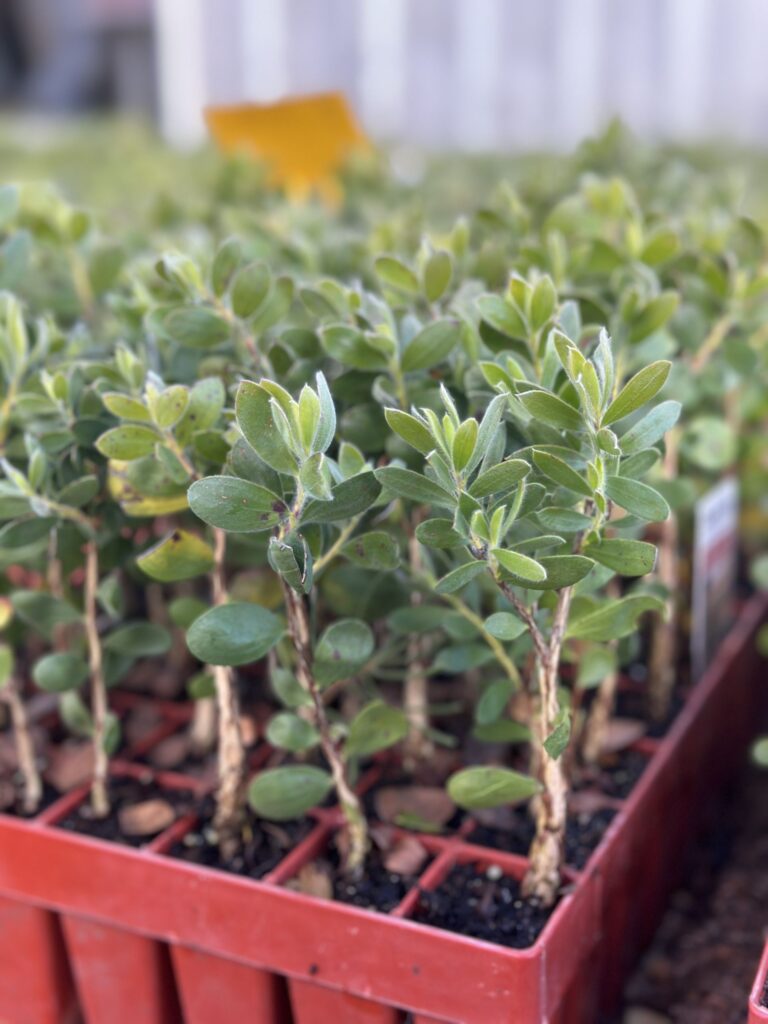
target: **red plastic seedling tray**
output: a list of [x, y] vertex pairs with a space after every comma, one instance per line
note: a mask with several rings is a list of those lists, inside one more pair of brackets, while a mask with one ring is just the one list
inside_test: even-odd
[[[377, 914], [287, 890], [284, 883], [325, 847], [338, 820], [334, 811], [319, 813], [316, 827], [273, 873], [259, 883], [175, 860], [165, 853], [194, 821], [183, 818], [147, 848], [136, 850], [57, 830], [54, 824], [77, 796], [61, 801], [33, 823], [0, 818], [0, 897], [61, 915], [87, 1024], [173, 1023], [180, 1017], [189, 1024], [241, 1022], [245, 1017], [271, 1024], [366, 1021], [393, 1024], [410, 1011], [416, 1023], [593, 1024], [599, 1018], [595, 1001], [601, 989], [608, 1004], [642, 942], [649, 938], [680, 867], [679, 850], [691, 839], [702, 808], [740, 763], [764, 696], [758, 681], [754, 634], [765, 615], [766, 599], [752, 600], [664, 740], [643, 744], [650, 763], [583, 872], [568, 876], [572, 886], [532, 948], [515, 951], [409, 921], [416, 895], [413, 889], [391, 914]], [[458, 859], [498, 865], [518, 878], [525, 869], [525, 859], [474, 846], [462, 835], [449, 839], [419, 836], [432, 855], [419, 884], [434, 887]], [[104, 973], [100, 1004], [94, 1001], [98, 980], [84, 963], [101, 947]], [[167, 785], [195, 785], [194, 780], [157, 776]], [[138, 995], [146, 1001], [137, 1017]]]
[[768, 940], [766, 942], [750, 996], [748, 1010], [748, 1024], [765, 1024], [768, 1020], [768, 1007], [761, 1005], [768, 980]]

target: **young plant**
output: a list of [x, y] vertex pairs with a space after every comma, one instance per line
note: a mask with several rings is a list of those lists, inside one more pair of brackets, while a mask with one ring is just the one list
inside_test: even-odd
[[[313, 619], [317, 612], [317, 577], [350, 540], [362, 516], [375, 504], [380, 488], [368, 466], [341, 446], [339, 462], [327, 456], [336, 431], [336, 411], [324, 377], [318, 372], [314, 389], [305, 384], [298, 401], [272, 380], [240, 383], [236, 400], [236, 418], [249, 452], [234, 463], [249, 476], [217, 475], [204, 478], [189, 488], [191, 510], [212, 527], [229, 532], [268, 533], [267, 558], [281, 585], [292, 656], [290, 666], [280, 666], [282, 692], [291, 690], [291, 675], [305, 700], [291, 701], [296, 708], [306, 701], [311, 708], [311, 720], [283, 711], [271, 725], [270, 735], [287, 749], [304, 754], [319, 745], [331, 774], [311, 765], [289, 765], [260, 773], [249, 788], [250, 803], [258, 814], [280, 820], [299, 816], [322, 800], [334, 788], [345, 823], [347, 872], [360, 871], [368, 848], [368, 827], [351, 775], [354, 760], [401, 740], [408, 728], [405, 714], [378, 701], [365, 706], [346, 731], [333, 722], [326, 699], [331, 687], [351, 679], [363, 670], [375, 650], [371, 628], [358, 618], [334, 621], [317, 637]], [[204, 614], [191, 625], [187, 640], [194, 655], [210, 663], [234, 665], [257, 661], [276, 645], [283, 633], [282, 623], [269, 610], [254, 604], [227, 603]], [[365, 533], [354, 541], [357, 550], [392, 558], [393, 541]]]
[[[539, 706], [532, 732], [534, 779], [503, 768], [469, 768], [451, 777], [449, 791], [456, 802], [467, 808], [490, 807], [536, 793], [534, 804], [536, 827], [524, 892], [551, 906], [560, 887], [568, 787], [563, 762], [571, 731], [570, 713], [559, 673], [564, 645], [571, 639], [607, 643], [632, 632], [641, 613], [660, 606], [659, 599], [637, 592], [609, 602], [578, 590], [598, 565], [603, 577], [644, 575], [654, 567], [655, 548], [646, 542], [610, 536], [614, 509], [621, 508], [636, 520], [653, 521], [669, 514], [665, 500], [637, 477], [642, 467], [625, 459], [614, 426], [651, 400], [664, 383], [670, 364], [658, 362], [642, 369], [616, 395], [614, 361], [609, 338], [603, 333], [590, 359], [560, 331], [553, 331], [541, 341], [542, 378], [530, 380], [521, 371], [497, 373], [498, 394], [481, 419], [461, 419], [452, 396], [443, 388], [444, 417], [427, 408], [411, 413], [388, 410], [390, 427], [427, 458], [424, 475], [394, 465], [375, 471], [386, 493], [444, 509], [452, 518], [432, 521], [421, 537], [454, 535], [464, 548], [465, 560], [437, 581], [437, 592], [454, 593], [481, 575], [489, 575], [508, 604], [501, 614], [509, 620], [509, 636], [517, 635], [517, 622], [527, 630], [534, 652], [532, 671], [523, 673], [525, 685]], [[511, 415], [516, 433], [534, 441], [508, 453], [504, 413]]]
[[[230, 450], [222, 431], [215, 431], [225, 403], [225, 388], [220, 378], [203, 378], [190, 387], [180, 384], [168, 386], [151, 374], [133, 394], [106, 391], [101, 398], [108, 409], [121, 419], [121, 424], [102, 434], [97, 443], [100, 451], [111, 459], [114, 473], [125, 463], [131, 473], [128, 497], [149, 502], [149, 507], [140, 509], [144, 515], [152, 510], [152, 492], [159, 479], [167, 479], [174, 489], [169, 496], [178, 512], [187, 507], [186, 489], [201, 476], [200, 466], [221, 465]], [[214, 824], [223, 856], [230, 857], [243, 843], [243, 789], [245, 781], [246, 755], [241, 733], [239, 699], [231, 665], [214, 661], [209, 663], [214, 695], [198, 697], [196, 708], [213, 706], [214, 714], [203, 716], [218, 724], [218, 783]], [[144, 573], [161, 583], [173, 583], [208, 576], [211, 602], [217, 609], [227, 604], [226, 563], [226, 535], [221, 529], [213, 529], [213, 544], [187, 529], [175, 528], [138, 557], [137, 563]]]
[[[107, 817], [110, 807], [108, 791], [109, 757], [120, 741], [119, 722], [108, 706], [107, 687], [121, 678], [139, 656], [163, 653], [167, 648], [167, 633], [139, 621], [111, 628], [105, 639], [102, 635], [101, 611], [114, 627], [122, 616], [119, 585], [115, 574], [101, 571], [102, 551], [107, 561], [118, 559], [127, 542], [119, 536], [123, 522], [119, 512], [107, 499], [104, 466], [90, 445], [94, 423], [79, 431], [75, 424], [88, 424], [88, 412], [101, 408], [97, 394], [86, 387], [78, 369], [67, 372], [41, 373], [41, 393], [35, 396], [33, 423], [25, 436], [26, 456], [21, 469], [18, 458], [2, 460], [7, 496], [15, 501], [20, 511], [2, 532], [3, 544], [18, 544], [17, 557], [20, 564], [43, 565], [52, 548], [65, 553], [66, 575], [80, 574], [82, 581], [82, 611], [78, 611], [64, 593], [52, 594], [30, 589], [13, 591], [11, 600], [18, 619], [54, 643], [58, 627], [83, 628], [85, 657], [73, 634], [68, 651], [57, 650], [42, 657], [33, 665], [33, 679], [41, 688], [61, 694], [60, 709], [65, 723], [74, 731], [92, 738], [94, 759], [91, 799], [94, 817]], [[80, 699], [79, 688], [88, 680], [90, 693], [89, 707]], [[24, 394], [18, 403], [25, 409], [30, 396]]]

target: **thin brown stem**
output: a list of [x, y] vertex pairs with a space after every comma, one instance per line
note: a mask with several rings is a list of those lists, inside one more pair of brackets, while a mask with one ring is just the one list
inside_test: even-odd
[[41, 777], [37, 767], [34, 748], [29, 726], [29, 721], [17, 678], [12, 674], [6, 685], [4, 693], [9, 706], [14, 733], [19, 771], [22, 779], [22, 807], [26, 814], [34, 814], [39, 806], [43, 791]]
[[[648, 689], [650, 714], [656, 722], [663, 720], [668, 714], [676, 673], [677, 604], [678, 576], [678, 550], [679, 534], [678, 523], [673, 513], [662, 523], [658, 547], [657, 579], [668, 592], [665, 614], [656, 616], [651, 631], [648, 669], [649, 675]], [[674, 429], [667, 437], [663, 469], [665, 479], [672, 480], [677, 476], [679, 435]]]
[[[218, 716], [218, 784], [214, 825], [218, 834], [221, 852], [225, 859], [235, 854], [242, 841], [242, 830], [244, 815], [242, 796], [245, 777], [245, 752], [241, 735], [239, 701], [234, 676], [231, 669], [225, 666], [213, 666]], [[214, 565], [211, 575], [213, 605], [220, 606], [227, 602], [225, 574], [226, 542], [226, 532], [216, 529], [214, 533]]]
[[91, 790], [91, 802], [94, 815], [98, 818], [104, 818], [109, 814], [108, 779], [109, 763], [105, 745], [107, 722], [107, 697], [103, 669], [102, 647], [97, 624], [97, 592], [99, 580], [98, 546], [95, 540], [89, 540], [86, 545], [84, 604], [85, 627], [89, 653], [91, 692], [91, 710], [93, 721], [93, 736], [94, 766]]
[[368, 848], [368, 827], [360, 801], [349, 782], [345, 762], [331, 735], [325, 705], [314, 674], [314, 655], [306, 600], [281, 578], [289, 630], [296, 655], [296, 674], [299, 682], [312, 699], [321, 748], [330, 767], [337, 796], [346, 822], [349, 845], [345, 861], [345, 870], [351, 874], [357, 874], [361, 871]]
[[523, 882], [523, 891], [526, 896], [536, 898], [546, 906], [550, 906], [555, 902], [559, 888], [566, 826], [567, 802], [567, 784], [562, 757], [553, 758], [546, 749], [544, 743], [555, 727], [559, 710], [558, 691], [560, 660], [573, 590], [569, 587], [559, 592], [550, 635], [543, 658], [538, 658], [539, 710], [536, 757], [542, 788], [533, 805], [536, 830], [529, 854], [530, 865]]

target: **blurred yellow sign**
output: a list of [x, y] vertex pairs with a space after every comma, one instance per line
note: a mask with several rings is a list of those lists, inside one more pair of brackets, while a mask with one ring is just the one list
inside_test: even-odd
[[286, 99], [272, 104], [241, 104], [233, 106], [207, 108], [205, 112], [207, 125], [219, 148], [225, 153], [246, 152], [265, 162], [269, 171], [271, 183], [283, 186], [292, 199], [303, 200], [313, 191], [334, 205], [339, 201], [341, 193], [337, 175], [350, 153], [356, 149], [368, 149], [370, 144], [341, 93], [326, 93]]

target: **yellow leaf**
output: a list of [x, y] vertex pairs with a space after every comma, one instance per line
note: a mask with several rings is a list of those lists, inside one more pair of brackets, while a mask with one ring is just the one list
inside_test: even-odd
[[225, 153], [244, 152], [264, 162], [268, 170], [270, 183], [283, 187], [293, 201], [304, 201], [313, 191], [328, 204], [335, 207], [341, 199], [341, 190], [337, 176], [350, 154], [355, 150], [367, 150], [371, 146], [342, 93], [329, 92], [301, 97], [292, 97], [270, 104], [245, 104], [208, 108], [205, 112], [207, 125], [218, 147]]
[[136, 490], [127, 478], [126, 471], [130, 463], [110, 460], [108, 471], [108, 487], [111, 497], [119, 503], [125, 514], [131, 517], [153, 517], [171, 514], [188, 508], [186, 492], [168, 496], [148, 497], [141, 494]]

